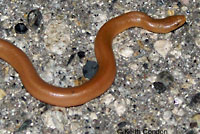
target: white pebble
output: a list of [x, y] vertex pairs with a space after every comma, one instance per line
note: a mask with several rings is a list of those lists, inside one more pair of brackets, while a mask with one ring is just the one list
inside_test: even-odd
[[119, 116], [122, 116], [126, 110], [126, 105], [124, 100], [119, 100], [121, 101], [117, 100], [114, 102], [114, 105], [116, 112]]
[[163, 118], [165, 121], [169, 121], [172, 115], [172, 112], [170, 111], [165, 111], [163, 114]]
[[183, 10], [181, 11], [187, 11], [189, 9], [185, 6], [184, 5], [181, 9]]
[[151, 75], [149, 76], [148, 76], [146, 80], [152, 83], [156, 81], [157, 77], [156, 75]]
[[164, 59], [172, 47], [172, 43], [170, 41], [166, 40], [159, 40], [155, 42], [154, 45], [155, 50], [156, 50]]
[[50, 60], [46, 65], [44, 70], [46, 70], [40, 74], [41, 78], [48, 82], [50, 82], [54, 80], [55, 79], [54, 75], [55, 69], [55, 62], [52, 60]]
[[9, 16], [6, 16], [2, 15], [0, 19], [1, 21], [5, 21], [3, 20], [9, 19]]
[[182, 105], [182, 104], [184, 100], [182, 97], [176, 97], [174, 100], [175, 105], [180, 105], [178, 106]]
[[46, 71], [44, 72], [40, 75], [42, 78], [43, 79], [47, 82], [50, 82], [54, 80], [54, 78], [53, 73], [49, 71]]
[[101, 102], [107, 104], [105, 105], [109, 105], [112, 101], [113, 102], [115, 98], [114, 97], [112, 94], [108, 94], [104, 96], [103, 97], [101, 100]]
[[52, 52], [58, 54], [63, 54], [70, 43], [70, 32], [69, 28], [68, 28], [66, 23], [60, 20], [58, 21], [59, 20], [54, 20], [46, 27], [44, 39], [46, 46], [47, 49]]
[[137, 71], [138, 67], [139, 68], [138, 64], [134, 63], [130, 63], [132, 64], [129, 64], [129, 69], [130, 67], [133, 71]]
[[63, 112], [57, 111], [48, 111], [43, 114], [42, 115], [43, 123], [48, 127], [53, 129], [57, 129], [61, 131], [64, 131], [64, 121], [65, 121], [67, 120], [65, 114], [64, 116]]
[[163, 114], [163, 118], [167, 123], [169, 125], [177, 125], [177, 123], [175, 119], [174, 119], [172, 115], [173, 115], [171, 111], [165, 111]]
[[69, 109], [68, 110], [68, 115], [71, 116], [78, 115], [82, 116], [83, 114], [81, 110], [79, 109], [80, 110], [75, 109], [77, 110]]
[[129, 47], [125, 47], [119, 50], [121, 51], [119, 51], [120, 55], [121, 55], [127, 58], [128, 57], [134, 56], [133, 55], [133, 50]]
[[92, 112], [90, 115], [91, 120], [95, 120], [99, 118], [97, 116], [96, 113]]
[[0, 89], [0, 100], [2, 100], [5, 95], [6, 97], [6, 94], [4, 90], [2, 89]]

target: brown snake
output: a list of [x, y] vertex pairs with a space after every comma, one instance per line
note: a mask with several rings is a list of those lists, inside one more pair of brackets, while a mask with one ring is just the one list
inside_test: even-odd
[[12, 44], [7, 41], [0, 39], [0, 58], [7, 62], [18, 72], [22, 82], [25, 87], [31, 95], [40, 100], [49, 104], [65, 107], [80, 105], [85, 103], [93, 99], [107, 91], [112, 84], [115, 78], [116, 73], [116, 69], [115, 60], [112, 49], [112, 41], [115, 36], [127, 29], [131, 27], [139, 27], [153, 32], [160, 33], [167, 33], [178, 28], [184, 24], [186, 20], [185, 16], [182, 15], [172, 16], [162, 19], [154, 19], [145, 14], [145, 13], [134, 11], [132, 12], [126, 13], [119, 16], [110, 20], [101, 27], [97, 34], [95, 41], [95, 52], [99, 67], [97, 72], [95, 76], [90, 80], [82, 85], [75, 87], [69, 88], [65, 88], [53, 86], [47, 83], [40, 78], [26, 54], [18, 48]]

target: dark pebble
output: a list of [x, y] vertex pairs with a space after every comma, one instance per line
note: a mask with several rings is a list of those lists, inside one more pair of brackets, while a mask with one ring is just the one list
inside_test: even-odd
[[196, 94], [192, 97], [190, 104], [192, 105], [200, 103], [200, 92]]
[[125, 127], [127, 124], [127, 122], [123, 121], [124, 122], [120, 122], [118, 125], [119, 128]]
[[21, 99], [24, 101], [28, 100], [25, 98], [27, 97], [22, 96]]
[[133, 107], [134, 109], [137, 108], [137, 105], [134, 104]]
[[85, 78], [91, 79], [96, 73], [98, 69], [98, 65], [97, 62], [93, 61], [87, 61], [86, 65], [83, 67], [83, 74]]
[[180, 2], [178, 2], [177, 5], [180, 9], [182, 7], [182, 3]]
[[172, 81], [174, 80], [173, 76], [169, 73], [171, 72], [165, 71], [163, 71], [159, 73], [158, 76], [160, 79]]
[[15, 25], [15, 32], [19, 34], [25, 34], [28, 30], [28, 29], [25, 25], [24, 23], [19, 23]]
[[159, 73], [157, 79], [158, 81], [163, 83], [166, 87], [170, 86], [174, 81], [174, 79], [172, 75], [171, 76], [170, 72], [167, 71], [163, 71]]
[[72, 61], [74, 58], [76, 54], [72, 54], [69, 59], [67, 63], [68, 66]]
[[197, 122], [191, 122], [190, 124], [190, 128], [194, 128], [199, 126], [198, 125]]
[[148, 64], [146, 63], [143, 64], [144, 69], [148, 69]]
[[159, 94], [165, 92], [165, 90], [168, 88], [161, 82], [154, 82], [153, 85], [155, 89], [156, 89]]
[[79, 58], [81, 59], [85, 57], [85, 52], [84, 51], [80, 51], [77, 53]]
[[28, 14], [27, 20], [30, 27], [34, 27], [32, 28], [36, 29], [40, 26], [42, 18], [42, 14], [39, 9], [34, 9], [36, 10], [31, 10]]
[[87, 110], [90, 112], [92, 112], [92, 109], [88, 107], [87, 106]]

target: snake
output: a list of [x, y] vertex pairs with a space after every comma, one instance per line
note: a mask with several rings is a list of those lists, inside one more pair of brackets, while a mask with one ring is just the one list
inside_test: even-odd
[[52, 85], [44, 81], [38, 74], [36, 70], [28, 57], [24, 52], [9, 41], [4, 39], [0, 39], [0, 58], [12, 66], [16, 71], [18, 73], [22, 83], [27, 91], [34, 97], [42, 102], [52, 105], [61, 107], [65, 107], [78, 106], [84, 104], [97, 97], [101, 95], [109, 89], [113, 83], [115, 78], [117, 69], [114, 54], [112, 48], [112, 42], [115, 37], [120, 33], [130, 28], [135, 27], [141, 28], [155, 33], [167, 33], [177, 29], [183, 25], [186, 21], [186, 17], [183, 15], [179, 15], [169, 16], [165, 18], [157, 19], [153, 18], [142, 12], [136, 11], [132, 11], [118, 16], [111, 19], [104, 24], [97, 33], [94, 43], [94, 48], [95, 54], [98, 64], [98, 69], [94, 77], [81, 85], [73, 87], [68, 87], [66, 88]]

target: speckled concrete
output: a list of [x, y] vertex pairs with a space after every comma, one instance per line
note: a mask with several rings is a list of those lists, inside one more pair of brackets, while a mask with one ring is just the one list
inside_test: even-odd
[[[10, 41], [20, 48], [28, 55], [41, 77], [46, 81], [54, 85], [63, 87], [76, 86], [81, 84], [88, 80], [83, 74], [82, 70], [87, 61], [96, 61], [94, 51], [94, 40], [97, 32], [102, 25], [108, 20], [123, 13], [130, 11], [142, 11], [155, 18], [162, 18], [171, 15], [182, 14], [187, 17], [187, 23], [182, 27], [174, 31], [167, 34], [155, 34], [139, 28], [131, 28], [117, 36], [113, 42], [113, 46], [118, 70], [116, 78], [113, 84], [106, 93], [95, 99], [81, 106], [66, 108], [61, 108], [42, 103], [31, 96], [25, 89], [21, 82], [17, 73], [10, 65], [1, 60], [0, 63], [0, 134], [110, 134], [140, 134], [144, 130], [144, 134], [196, 134], [200, 133], [200, 40], [200, 0], [142, 0], [138, 1], [124, 0], [94, 0], [86, 1], [82, 0], [78, 1], [68, 0], [47, 1], [37, 0], [33, 1], [17, 0], [6, 1], [0, 0], [0, 37]], [[27, 21], [28, 13], [33, 9], [38, 9], [42, 15], [41, 23], [35, 28], [32, 23]], [[23, 34], [16, 33], [15, 25], [19, 23], [24, 23], [28, 30]], [[79, 52], [83, 52], [85, 54], [80, 58]]]

